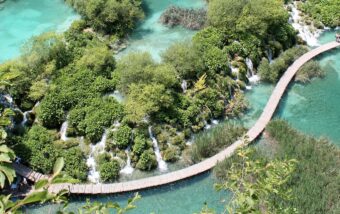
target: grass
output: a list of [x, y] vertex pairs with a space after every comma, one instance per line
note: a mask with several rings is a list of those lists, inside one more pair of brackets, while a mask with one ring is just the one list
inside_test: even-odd
[[210, 130], [196, 135], [191, 151], [191, 157], [194, 162], [198, 162], [204, 159], [212, 156], [233, 143], [239, 138], [244, 135], [246, 129], [241, 126], [234, 123], [224, 123], [218, 125]]
[[[296, 170], [294, 172], [292, 177], [287, 184], [286, 188], [292, 189], [293, 198], [289, 201], [283, 201], [277, 198], [272, 198], [272, 203], [286, 207], [293, 207], [297, 209], [298, 213], [340, 213], [340, 149], [325, 139], [317, 139], [303, 134], [293, 129], [287, 122], [280, 120], [275, 120], [270, 122], [266, 129], [272, 143], [276, 144], [274, 155], [267, 155], [258, 147], [256, 147], [256, 152], [250, 159], [266, 158], [269, 159], [273, 158], [281, 160], [294, 159], [298, 161]], [[226, 170], [230, 167], [232, 162], [238, 161], [238, 157], [234, 156], [218, 164], [213, 171], [216, 177], [222, 181], [226, 179]], [[266, 143], [266, 146], [271, 145]]]

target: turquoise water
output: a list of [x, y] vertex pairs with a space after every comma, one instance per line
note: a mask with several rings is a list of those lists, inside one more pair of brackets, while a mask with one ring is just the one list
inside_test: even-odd
[[[289, 121], [294, 127], [308, 134], [313, 135], [318, 137], [323, 136], [328, 138], [337, 145], [340, 146], [340, 113], [339, 109], [340, 103], [340, 49], [339, 49], [326, 53], [317, 58], [321, 66], [326, 72], [325, 78], [321, 79], [316, 79], [309, 85], [294, 84], [285, 97], [278, 111], [278, 116]], [[319, 38], [320, 43], [326, 43], [334, 40], [335, 33], [329, 32]]]
[[[339, 127], [340, 117], [337, 110], [340, 105], [340, 87], [339, 83], [340, 67], [340, 51], [322, 56], [319, 60], [323, 68], [327, 70], [327, 76], [323, 79], [317, 79], [308, 85], [293, 84], [283, 100], [277, 113], [277, 117], [285, 118], [295, 127], [309, 134], [326, 136], [335, 141], [340, 138], [340, 131]], [[0, 62], [18, 55], [20, 46], [30, 37], [46, 31], [53, 30], [61, 31], [66, 28], [72, 20], [78, 17], [70, 8], [64, 5], [62, 0], [8, 0], [4, 9], [0, 11]], [[228, 193], [216, 193], [213, 188], [214, 180], [212, 175], [207, 173], [188, 180], [158, 188], [141, 191], [142, 200], [137, 203], [138, 209], [130, 213], [177, 213], [181, 214], [198, 212], [206, 202], [220, 213], [223, 209], [223, 203], [228, 196]], [[170, 4], [175, 4], [187, 7], [204, 7], [204, 2], [200, 0], [176, 0], [172, 1], [166, 0], [159, 1], [155, 0], [146, 0], [146, 5], [149, 5], [147, 16], [145, 20], [131, 36], [130, 45], [120, 56], [132, 51], [150, 51], [156, 60], [160, 60], [159, 54], [163, 51], [173, 42], [190, 38], [195, 32], [178, 27], [171, 29], [165, 28], [158, 23], [158, 19], [162, 11]], [[246, 94], [251, 106], [251, 110], [243, 119], [244, 124], [249, 127], [256, 121], [268, 99], [274, 86], [260, 84]], [[128, 194], [114, 195], [95, 197], [91, 196], [91, 200], [98, 200], [103, 202], [114, 201], [125, 203], [128, 197], [131, 197], [132, 193]], [[52, 213], [59, 207], [55, 205], [46, 205], [30, 209], [27, 213]], [[84, 204], [84, 197], [73, 197], [69, 207], [74, 209]], [[326, 33], [320, 39], [320, 44], [334, 39], [334, 33]]]
[[53, 30], [62, 31], [68, 28], [72, 21], [79, 18], [70, 7], [66, 6], [63, 0], [8, 0], [4, 3], [0, 5], [4, 8], [0, 12], [0, 63], [8, 59], [18, 56], [20, 53], [20, 48], [24, 42], [34, 35], [38, 35], [44, 32]]
[[[335, 144], [340, 146], [340, 110], [339, 112], [340, 101], [340, 49], [325, 53], [317, 58], [316, 58], [320, 63], [322, 69], [326, 71], [326, 76], [321, 79], [318, 78], [313, 80], [310, 84], [305, 85], [296, 83], [292, 83], [288, 91], [282, 100], [276, 113], [275, 117], [281, 118], [286, 120], [295, 128], [307, 134], [319, 137], [325, 137], [330, 139]], [[260, 115], [273, 89], [273, 85], [260, 84], [251, 91], [246, 94], [250, 104], [251, 110], [244, 119], [245, 126], [250, 127]], [[335, 32], [326, 32], [319, 38], [319, 42], [323, 44], [334, 40]]]
[[146, 51], [150, 53], [156, 61], [160, 61], [161, 57], [160, 56], [161, 52], [162, 52], [172, 44], [177, 41], [184, 41], [191, 38], [194, 35], [195, 31], [188, 30], [182, 27], [168, 28], [159, 23], [159, 19], [162, 13], [168, 6], [173, 5], [177, 5], [182, 7], [191, 8], [201, 8], [205, 6], [205, 2], [202, 0], [144, 0], [144, 6], [146, 10], [146, 15], [145, 19], [139, 26], [132, 34], [129, 41], [129, 46], [123, 51], [118, 54], [118, 58], [130, 52], [139, 51]]
[[[147, 214], [151, 213], [164, 214], [187, 214], [198, 213], [206, 202], [209, 207], [213, 207], [218, 213], [222, 213], [226, 199], [227, 201], [228, 194], [224, 192], [218, 193], [215, 192], [213, 187], [214, 181], [209, 173], [204, 174], [188, 180], [177, 182], [177, 183], [147, 190], [141, 191], [142, 199], [136, 203], [138, 208], [130, 212], [132, 214]], [[91, 200], [104, 202], [113, 201], [119, 202], [121, 205], [125, 204], [128, 198], [134, 196], [131, 192], [130, 194], [99, 196], [95, 197], [91, 196]], [[29, 213], [35, 213], [39, 214], [46, 213], [51, 213], [58, 209], [58, 205], [47, 205], [39, 207], [29, 210]], [[69, 207], [70, 209], [74, 210], [78, 207], [84, 205], [84, 197], [73, 197]]]

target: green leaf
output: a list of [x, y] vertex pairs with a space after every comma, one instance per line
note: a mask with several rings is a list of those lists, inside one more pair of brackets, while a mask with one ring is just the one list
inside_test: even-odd
[[34, 186], [36, 190], [38, 190], [44, 187], [46, 187], [47, 183], [48, 185], [48, 180], [46, 179], [42, 179], [40, 180], [37, 182], [36, 182], [35, 186]]
[[53, 171], [53, 177], [58, 176], [56, 175], [60, 174], [61, 171], [64, 166], [64, 160], [61, 156], [61, 158], [58, 158], [54, 166]]
[[21, 202], [21, 204], [28, 204], [38, 202], [44, 201], [49, 198], [48, 193], [46, 190], [44, 191], [38, 192], [34, 192], [25, 197]]

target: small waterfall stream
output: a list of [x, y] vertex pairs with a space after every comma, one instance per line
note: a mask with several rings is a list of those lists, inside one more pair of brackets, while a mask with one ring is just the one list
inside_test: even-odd
[[125, 167], [122, 169], [121, 169], [120, 173], [123, 174], [128, 175], [133, 173], [134, 169], [131, 165], [131, 158], [129, 152], [130, 152], [130, 148], [128, 148], [125, 150], [126, 156], [127, 154], [127, 159]]
[[[245, 60], [246, 66], [247, 64], [247, 68], [248, 74], [247, 72], [248, 79], [250, 83], [254, 84], [258, 83], [260, 79], [258, 75], [255, 74], [252, 60], [250, 58], [246, 58]], [[251, 86], [247, 86], [247, 89], [251, 89]]]
[[87, 165], [90, 169], [88, 176], [88, 180], [93, 183], [99, 183], [100, 181], [100, 174], [96, 166], [97, 166], [95, 158], [98, 154], [102, 154], [105, 150], [106, 143], [107, 137], [107, 131], [105, 131], [102, 137], [101, 141], [94, 145], [92, 143], [90, 146], [90, 153], [88, 158], [86, 162]]
[[183, 93], [185, 93], [187, 89], [187, 81], [185, 80], [183, 80], [181, 84], [181, 87], [183, 91]]
[[290, 11], [291, 16], [289, 21], [296, 30], [298, 30], [299, 34], [298, 35], [305, 41], [306, 41], [309, 46], [319, 46], [318, 40], [317, 39], [322, 31], [318, 29], [311, 29], [312, 26], [306, 25], [300, 22], [304, 21], [300, 15], [300, 11], [297, 8], [297, 6], [295, 2], [291, 4], [288, 5], [291, 7], [291, 13]]
[[157, 159], [158, 165], [159, 170], [162, 172], [167, 171], [168, 168], [166, 163], [162, 158], [158, 144], [157, 140], [156, 139], [153, 135], [152, 131], [152, 127], [150, 125], [148, 129], [149, 133], [149, 134], [153, 144], [155, 154]]
[[60, 130], [60, 137], [62, 141], [67, 141], [68, 139], [67, 134], [68, 122], [66, 121], [64, 122], [63, 123]]

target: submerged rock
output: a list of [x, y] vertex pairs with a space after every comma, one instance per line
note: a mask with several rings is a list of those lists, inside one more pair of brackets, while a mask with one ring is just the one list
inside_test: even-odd
[[188, 29], [193, 30], [198, 30], [203, 28], [205, 24], [207, 11], [204, 9], [191, 9], [181, 8], [177, 6], [170, 6], [169, 8], [164, 11], [160, 18], [160, 22], [165, 25], [169, 27], [174, 27], [180, 25]]

